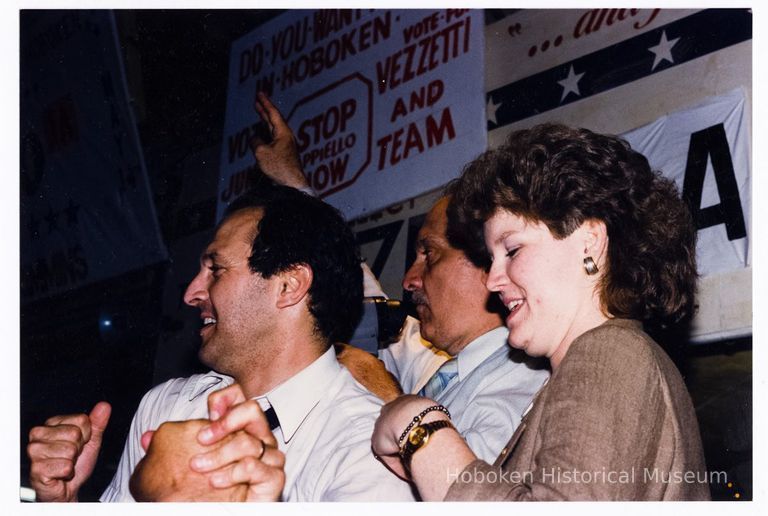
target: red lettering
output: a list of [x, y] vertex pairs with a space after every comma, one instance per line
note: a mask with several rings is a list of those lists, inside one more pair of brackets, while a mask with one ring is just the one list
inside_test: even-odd
[[330, 34], [336, 32], [345, 28], [362, 17], [362, 10], [358, 9], [353, 10], [349, 9], [321, 9], [314, 12], [314, 22], [313, 26], [314, 42], [316, 43], [327, 37]]
[[387, 91], [387, 81], [389, 74], [389, 70], [391, 66], [392, 57], [388, 56], [384, 61], [378, 61], [376, 64], [376, 71], [377, 81], [376, 81], [379, 94], [382, 94]]
[[593, 22], [597, 10], [593, 9], [588, 11], [581, 16], [578, 21], [574, 29], [573, 36], [577, 39], [584, 35], [587, 35], [591, 33], [591, 26]]
[[356, 99], [347, 99], [337, 106], [331, 106], [325, 112], [306, 120], [302, 121], [297, 132], [297, 144], [299, 152], [303, 152], [311, 145], [315, 145], [322, 139], [330, 139], [338, 132], [345, 132], [348, 122], [356, 112]]
[[326, 141], [323, 146], [314, 148], [310, 151], [304, 153], [301, 159], [304, 169], [309, 165], [313, 165], [317, 162], [326, 160], [348, 151], [356, 144], [356, 137], [355, 133], [350, 133], [345, 136]]
[[466, 18], [426, 37], [413, 44], [407, 46], [376, 63], [378, 92], [382, 94], [388, 90], [392, 90], [416, 77], [431, 71], [469, 51], [469, 38], [471, 18]]
[[[379, 150], [378, 171], [386, 167], [395, 165], [407, 158], [413, 153], [421, 153], [428, 149], [435, 147], [455, 138], [456, 133], [451, 114], [450, 108], [444, 108], [438, 121], [432, 114], [428, 115], [422, 129], [415, 121], [409, 124], [406, 129], [401, 128], [381, 138], [376, 142]], [[426, 146], [424, 137], [422, 134], [422, 130], [426, 132]], [[402, 140], [405, 133], [405, 141]], [[402, 154], [399, 150], [403, 148]]]
[[439, 125], [436, 123], [434, 118], [430, 115], [427, 119], [426, 123], [427, 133], [427, 141], [430, 148], [436, 145], [441, 145], [446, 134], [447, 134], [449, 140], [454, 139], [456, 135], [451, 115], [450, 108], [445, 108], [442, 113]]
[[[321, 46], [314, 48], [307, 54], [300, 55], [283, 65], [281, 86], [283, 90], [288, 88], [333, 67], [338, 63], [389, 38], [391, 33], [391, 14], [388, 10], [384, 15], [365, 22], [358, 28], [353, 28]], [[336, 26], [340, 15], [330, 13], [338, 10], [328, 10], [327, 14], [314, 14], [314, 24], [315, 42], [319, 42], [328, 35], [346, 25], [346, 21]], [[303, 45], [305, 41], [299, 39], [299, 25], [289, 27], [272, 37], [273, 52], [281, 52], [285, 49], [298, 50], [294, 47]], [[332, 26], [327, 27], [323, 24], [330, 19]], [[343, 15], [351, 22], [351, 13]], [[361, 17], [360, 10], [357, 10], [357, 19]], [[290, 38], [296, 41], [291, 48]], [[308, 29], [302, 24], [301, 31]], [[288, 53], [282, 58], [288, 58]], [[305, 34], [301, 37], [306, 38]]]
[[407, 110], [404, 102], [402, 98], [398, 98], [395, 104], [390, 120], [390, 122], [394, 122], [399, 116], [407, 116]]
[[470, 9], [446, 9], [446, 23], [450, 23], [452, 19], [461, 17], [468, 13]]
[[422, 141], [421, 135], [416, 124], [409, 125], [408, 133], [405, 145], [405, 149], [403, 155], [403, 159], [407, 159], [414, 148], [415, 147], [418, 151], [420, 153], [424, 151], [424, 145]]
[[232, 163], [237, 160], [243, 158], [249, 150], [251, 141], [257, 134], [257, 124], [253, 124], [228, 137], [228, 162]]
[[403, 30], [404, 40], [407, 45], [411, 40], [420, 38], [424, 35], [436, 30], [439, 25], [439, 12], [435, 12], [430, 15], [425, 17], [416, 23], [409, 26]]
[[660, 10], [661, 9], [657, 8], [652, 11], [652, 12], [649, 18], [644, 24], [636, 23], [632, 26], [636, 29], [641, 29], [645, 27], [651, 23], [656, 17], [660, 11]]
[[[633, 17], [640, 13], [640, 9], [630, 9], [628, 15], [626, 9], [592, 9], [584, 13], [577, 22], [574, 28], [573, 37], [577, 39], [598, 31], [602, 28], [603, 24], [610, 27], [613, 23], [623, 21], [629, 17]], [[649, 25], [656, 17], [660, 11], [660, 8], [653, 9], [648, 19], [643, 22], [637, 22], [633, 24], [633, 28], [639, 30]]]
[[306, 47], [308, 30], [310, 30], [307, 15], [300, 20], [298, 20], [292, 25], [290, 25], [273, 34], [271, 39], [272, 45], [271, 51], [272, 57], [273, 64], [278, 56], [284, 60], [288, 59], [291, 55], [300, 52]]
[[263, 63], [263, 49], [260, 43], [256, 43], [254, 46], [243, 51], [240, 56], [239, 83], [243, 82], [253, 75], [257, 75], [260, 71]]
[[346, 154], [343, 158], [339, 158], [332, 160], [327, 164], [322, 164], [312, 173], [308, 174], [308, 181], [316, 191], [321, 192], [327, 188], [334, 186], [344, 180], [345, 175], [347, 168], [350, 154]]
[[395, 103], [391, 117], [389, 122], [393, 122], [399, 117], [405, 116], [409, 113], [425, 107], [431, 107], [441, 98], [444, 92], [444, 84], [442, 80], [437, 79], [430, 82], [429, 84], [411, 92], [409, 98], [409, 102], [407, 106], [403, 97], [398, 98]]
[[231, 200], [235, 199], [245, 190], [248, 183], [248, 177], [254, 169], [253, 164], [249, 167], [239, 171], [231, 176], [226, 190], [221, 193], [221, 198], [222, 202], [227, 203]]

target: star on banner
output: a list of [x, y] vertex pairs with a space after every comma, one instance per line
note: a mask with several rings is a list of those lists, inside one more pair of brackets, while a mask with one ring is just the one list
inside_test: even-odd
[[560, 102], [562, 103], [569, 93], [574, 93], [579, 96], [581, 96], [579, 89], [578, 83], [585, 73], [575, 74], [573, 66], [571, 64], [568, 75], [565, 79], [557, 82], [563, 87], [563, 91]]
[[666, 32], [662, 30], [662, 34], [658, 45], [653, 46], [648, 49], [651, 52], [655, 54], [654, 61], [652, 67], [652, 71], [663, 61], [674, 62], [671, 52], [673, 48], [680, 39], [680, 37], [671, 40], [667, 40]]
[[500, 103], [495, 103], [493, 100], [492, 95], [488, 95], [488, 100], [486, 106], [486, 112], [487, 120], [492, 122], [496, 125], [498, 125], [496, 115], [497, 111], [502, 104]]

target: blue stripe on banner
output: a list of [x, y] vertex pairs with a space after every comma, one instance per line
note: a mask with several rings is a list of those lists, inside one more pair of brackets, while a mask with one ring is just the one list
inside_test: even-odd
[[488, 131], [525, 119], [643, 78], [752, 38], [752, 14], [750, 9], [707, 9], [632, 38], [501, 87], [487, 93], [486, 101], [498, 106], [495, 122], [488, 120]]

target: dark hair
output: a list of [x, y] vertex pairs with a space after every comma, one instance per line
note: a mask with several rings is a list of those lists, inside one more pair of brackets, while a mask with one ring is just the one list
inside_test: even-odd
[[340, 213], [334, 208], [320, 200], [293, 188], [276, 185], [262, 185], [259, 189], [247, 192], [230, 204], [225, 213], [225, 218], [242, 209], [261, 208], [264, 214], [258, 224], [249, 261], [250, 269], [268, 278], [277, 273], [286, 271], [299, 264], [306, 264], [312, 269], [313, 279], [309, 291], [309, 310], [315, 320], [315, 329], [330, 343], [349, 340], [362, 314], [363, 284], [360, 253], [353, 234]]
[[448, 187], [452, 200], [448, 210], [450, 240], [475, 249], [475, 254], [485, 247], [482, 238], [482, 224], [501, 208], [527, 219], [544, 223], [556, 239], [566, 238], [588, 218], [605, 222], [608, 235], [608, 257], [600, 288], [600, 295], [604, 308], [614, 316], [637, 319], [661, 327], [687, 319], [692, 315], [696, 280], [695, 250], [696, 232], [686, 205], [679, 197], [674, 182], [651, 170], [647, 159], [620, 138], [554, 124], [542, 124], [529, 129], [513, 132], [503, 146], [486, 152], [465, 167], [462, 176]]

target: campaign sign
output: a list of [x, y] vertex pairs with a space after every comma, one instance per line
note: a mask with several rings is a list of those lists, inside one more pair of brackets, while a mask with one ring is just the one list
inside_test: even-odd
[[248, 177], [255, 172], [255, 162], [248, 143], [259, 132], [258, 117], [253, 108], [256, 91], [266, 92], [278, 107], [296, 135], [304, 171], [313, 190], [352, 219], [442, 186], [460, 173], [461, 166], [485, 150], [487, 140], [483, 79], [483, 11], [464, 9], [404, 10], [372, 9], [291, 10], [234, 42], [232, 48], [217, 211], [219, 219], [227, 205], [248, 187]]
[[[298, 102], [287, 120], [299, 120], [296, 135], [297, 145], [301, 158], [302, 167], [309, 182], [315, 190], [329, 194], [345, 188], [356, 180], [371, 161], [371, 111], [372, 83], [360, 74], [353, 74]], [[339, 98], [338, 102], [328, 106], [326, 100], [330, 97]]]

